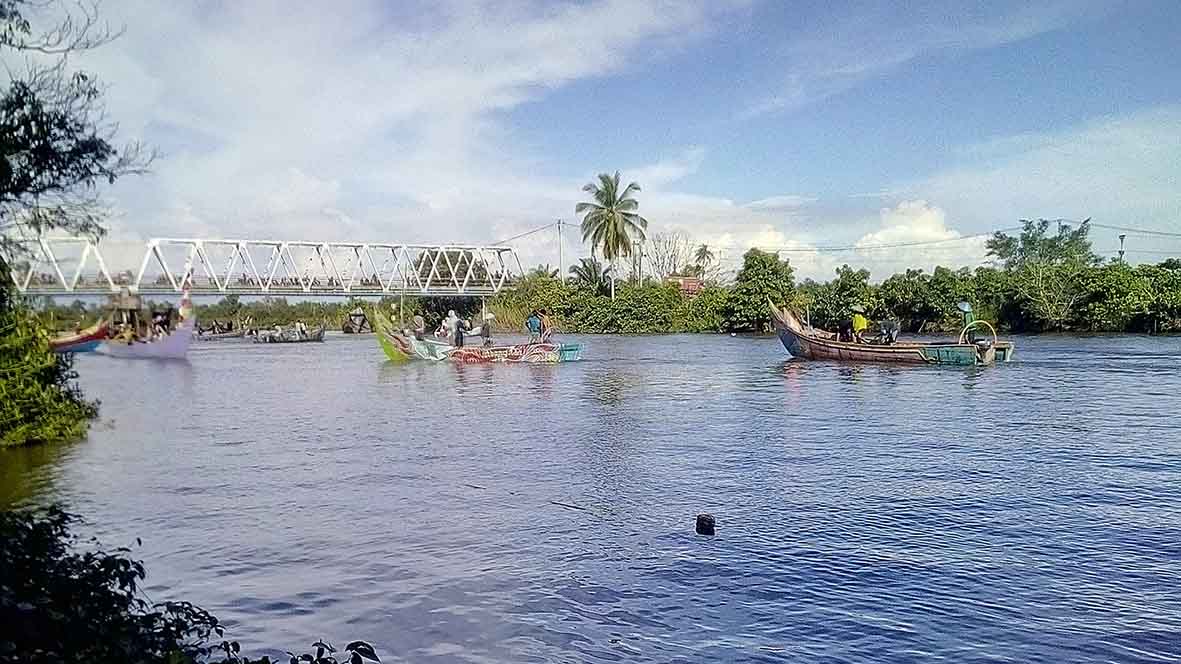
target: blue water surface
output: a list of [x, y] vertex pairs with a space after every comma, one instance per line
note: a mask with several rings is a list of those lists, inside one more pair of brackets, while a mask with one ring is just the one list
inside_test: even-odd
[[[586, 337], [585, 362], [554, 366], [391, 365], [384, 361], [372, 336], [335, 336], [318, 345], [259, 346], [231, 341], [199, 344], [187, 363], [130, 362], [80, 356], [81, 385], [102, 401], [102, 420], [85, 442], [4, 462], [26, 464], [19, 502], [66, 501], [109, 546], [142, 540], [152, 599], [190, 599], [219, 615], [252, 653], [296, 649], [318, 638], [371, 640], [386, 662], [1164, 662], [1181, 658], [1181, 338], [1019, 338], [1016, 363], [988, 368], [904, 368], [791, 361], [776, 340], [706, 336]], [[717, 516], [717, 536], [696, 536], [693, 517], [703, 511]]]

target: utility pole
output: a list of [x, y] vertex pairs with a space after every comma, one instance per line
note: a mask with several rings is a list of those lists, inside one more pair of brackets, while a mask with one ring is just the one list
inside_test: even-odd
[[559, 279], [564, 279], [564, 263], [562, 236], [562, 220], [558, 219], [556, 224], [556, 228], [558, 248], [559, 268]]
[[1119, 262], [1124, 265], [1124, 257], [1125, 253], [1124, 249], [1126, 234], [1120, 234], [1118, 237], [1120, 242], [1119, 257]]

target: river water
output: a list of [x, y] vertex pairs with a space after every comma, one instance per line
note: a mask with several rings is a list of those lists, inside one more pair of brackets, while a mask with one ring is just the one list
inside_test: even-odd
[[[989, 368], [898, 368], [789, 361], [777, 340], [710, 336], [588, 337], [585, 362], [555, 366], [464, 366], [385, 363], [372, 336], [336, 336], [323, 344], [262, 346], [233, 342], [199, 344], [185, 363], [126, 362], [91, 356], [77, 359], [85, 391], [102, 400], [102, 419], [85, 442], [1, 455], [7, 502], [65, 501], [109, 547], [143, 541], [134, 554], [147, 562], [151, 599], [189, 599], [216, 613], [251, 651], [298, 648], [319, 638], [371, 640], [386, 662], [884, 662], [1176, 662], [1181, 652], [1181, 338], [1018, 338], [1017, 363]], [[717, 516], [717, 536], [697, 536], [692, 528], [698, 511]]]

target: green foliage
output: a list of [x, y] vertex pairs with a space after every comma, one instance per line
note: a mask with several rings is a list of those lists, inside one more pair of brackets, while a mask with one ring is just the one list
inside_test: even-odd
[[744, 263], [737, 276], [735, 284], [728, 298], [727, 317], [728, 325], [732, 329], [762, 332], [769, 330], [771, 325], [768, 302], [773, 300], [777, 305], [792, 301], [794, 293], [794, 274], [789, 262], [778, 258], [777, 254], [751, 249], [744, 256]]
[[610, 277], [611, 271], [610, 267], [605, 267], [595, 257], [580, 259], [579, 263], [570, 267], [569, 271], [576, 285], [581, 288], [600, 295], [607, 295], [610, 291]]
[[620, 191], [620, 174], [618, 170], [613, 176], [603, 173], [598, 176], [598, 183], [589, 183], [582, 188], [584, 192], [591, 194], [593, 201], [576, 204], [575, 213], [582, 217], [581, 228], [583, 242], [590, 242], [593, 251], [598, 250], [604, 258], [611, 262], [618, 258], [632, 255], [632, 241], [644, 239], [648, 223], [638, 212], [638, 201], [632, 196], [642, 190], [634, 181]]
[[987, 243], [989, 254], [1002, 260], [1025, 314], [1043, 329], [1059, 330], [1070, 326], [1076, 307], [1085, 298], [1081, 277], [1084, 272], [1100, 263], [1100, 258], [1092, 251], [1089, 239], [1089, 220], [1084, 221], [1076, 228], [1059, 220], [1056, 234], [1049, 234], [1051, 221], [1042, 219], [1037, 221], [1023, 220], [1023, 231], [1016, 237], [997, 232]]
[[123, 175], [143, 172], [155, 156], [134, 142], [118, 149], [113, 143], [117, 127], [106, 118], [100, 83], [85, 72], [71, 71], [63, 65], [69, 52], [97, 47], [112, 37], [108, 33], [96, 32], [94, 14], [64, 17], [58, 25], [41, 36], [34, 35], [22, 11], [39, 9], [35, 4], [0, 0], [0, 53], [37, 52], [40, 57], [31, 60], [23, 72], [10, 68], [6, 87], [0, 94], [0, 247], [13, 257], [26, 248], [14, 238], [60, 229], [76, 235], [100, 236], [104, 231], [100, 224], [105, 211], [96, 192], [99, 184], [110, 184]]
[[1079, 288], [1083, 295], [1079, 309], [1076, 313], [1076, 325], [1086, 330], [1121, 330], [1144, 327], [1143, 320], [1136, 324], [1137, 320], [1147, 318], [1153, 304], [1154, 296], [1150, 279], [1144, 274], [1124, 264], [1116, 263], [1083, 271], [1079, 276]]
[[631, 282], [619, 286], [615, 300], [604, 294], [602, 288], [593, 288], [579, 280], [565, 282], [542, 276], [535, 276], [518, 281], [515, 289], [501, 294], [489, 302], [489, 310], [496, 314], [499, 328], [507, 330], [522, 330], [525, 319], [532, 311], [544, 309], [549, 313], [558, 330], [574, 333], [627, 333], [631, 334], [722, 331], [725, 326], [724, 314], [728, 292], [720, 288], [707, 288], [693, 298], [683, 295], [675, 285]]
[[72, 368], [72, 357], [54, 354], [50, 351], [48, 334], [15, 291], [5, 262], [0, 258], [0, 447], [75, 438], [85, 434], [87, 422], [97, 414], [97, 404], [86, 401], [73, 381], [77, 377]]
[[810, 281], [804, 283], [801, 287], [802, 296], [801, 301], [809, 310], [811, 323], [817, 327], [833, 329], [843, 320], [848, 320], [852, 316], [851, 307], [859, 305], [872, 315], [880, 311], [876, 289], [869, 284], [869, 271], [862, 269], [856, 271], [846, 264], [836, 270], [836, 280], [821, 284]]
[[[102, 551], [92, 542], [81, 548], [70, 527], [79, 519], [53, 506], [43, 514], [0, 512], [0, 647], [0, 663], [119, 662], [130, 664], [176, 664], [199, 662], [214, 664], [263, 664], [272, 661], [266, 657], [252, 659], [242, 655], [238, 642], [217, 641], [225, 631], [216, 617], [187, 601], [151, 603], [139, 591], [146, 572], [141, 562], [128, 558], [129, 548]], [[361, 641], [350, 642], [341, 654], [323, 640], [312, 644], [315, 653], [290, 654], [290, 663], [334, 664], [380, 661], [371, 644]]]

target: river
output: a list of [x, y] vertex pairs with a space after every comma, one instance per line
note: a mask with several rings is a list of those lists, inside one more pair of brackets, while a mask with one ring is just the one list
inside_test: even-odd
[[[391, 365], [384, 361], [372, 336], [334, 336], [319, 345], [200, 344], [183, 363], [125, 362], [87, 355], [76, 362], [85, 392], [102, 400], [102, 416], [85, 442], [1, 454], [7, 503], [64, 501], [107, 546], [132, 544], [149, 569], [147, 592], [153, 600], [187, 598], [219, 615], [250, 651], [302, 648], [318, 638], [371, 640], [386, 662], [755, 662], [1011, 662], [1164, 661], [1181, 657], [1181, 338], [1019, 338], [1015, 364], [986, 368], [900, 368], [789, 361], [777, 340], [719, 336], [587, 337], [584, 362], [554, 366]], [[694, 516], [703, 511], [717, 516], [716, 537], [695, 535]]]

